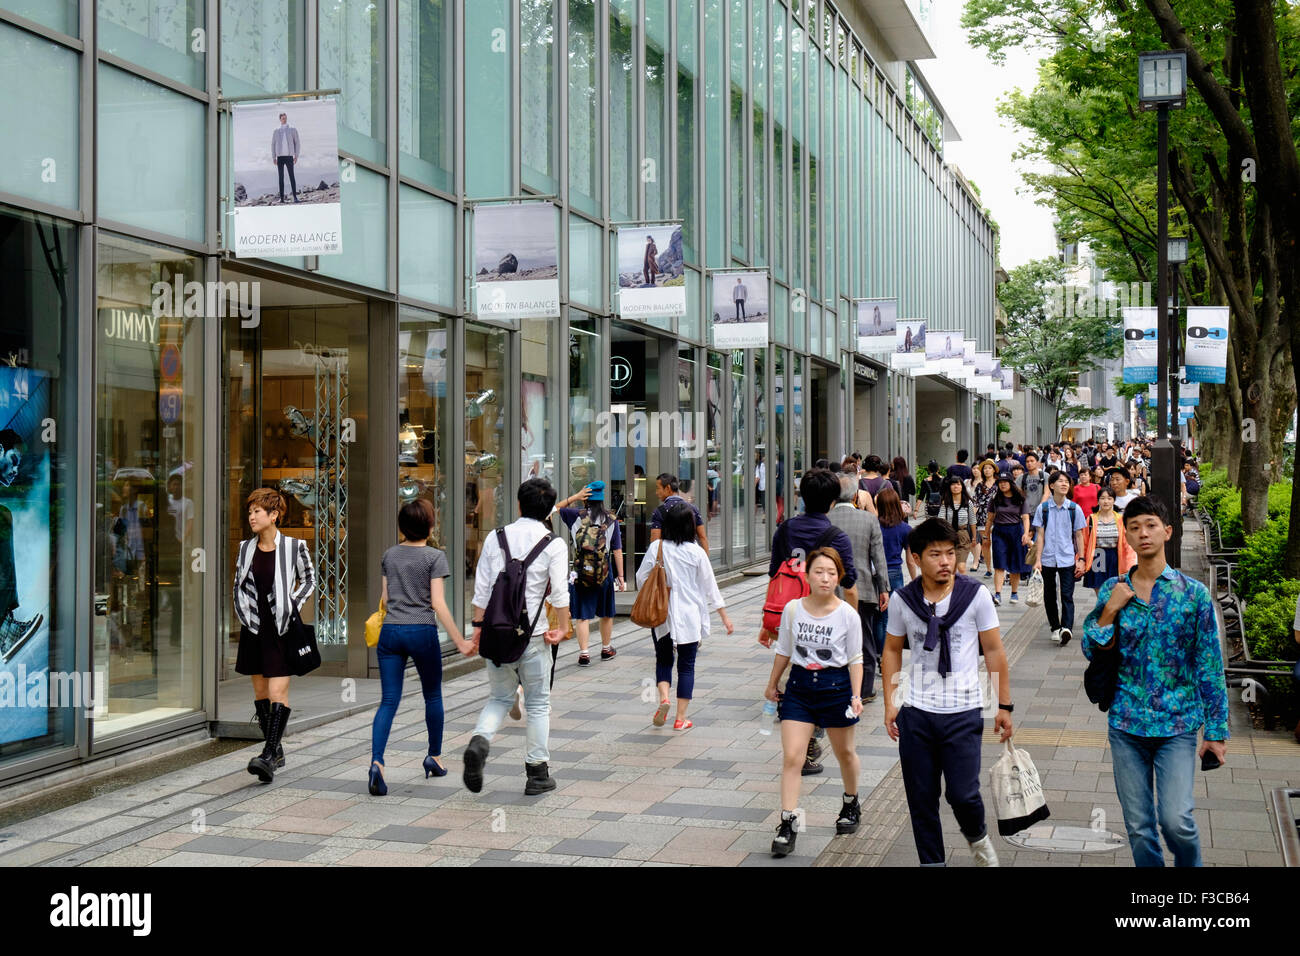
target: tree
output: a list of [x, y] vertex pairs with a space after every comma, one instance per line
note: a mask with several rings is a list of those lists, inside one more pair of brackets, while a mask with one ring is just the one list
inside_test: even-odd
[[[1242, 524], [1251, 532], [1267, 520], [1267, 483], [1281, 474], [1282, 439], [1296, 403], [1295, 363], [1300, 356], [1300, 166], [1290, 104], [1300, 99], [1300, 7], [1257, 0], [1183, 0], [1176, 15], [1167, 0], [968, 0], [962, 22], [996, 60], [1011, 46], [1038, 46], [1049, 52], [1037, 90], [1009, 100], [1003, 109], [1033, 133], [1026, 158], [1042, 158], [1056, 168], [1031, 182], [1069, 228], [1109, 255], [1112, 267], [1129, 258], [1133, 275], [1146, 282], [1155, 274], [1155, 121], [1139, 113], [1136, 102], [1136, 58], [1139, 51], [1170, 47], [1187, 51], [1190, 90], [1186, 109], [1173, 114], [1169, 160], [1173, 223], [1185, 221], [1193, 234], [1193, 263], [1183, 274], [1182, 301], [1228, 306], [1231, 314], [1227, 387], [1203, 389], [1198, 423], [1208, 456], [1227, 464], [1242, 492]], [[1295, 485], [1287, 560], [1288, 573], [1300, 576], [1300, 485]]]
[[1106, 409], [1072, 404], [1067, 399], [1077, 386], [1079, 376], [1099, 367], [1102, 360], [1116, 357], [1122, 352], [1122, 337], [1115, 319], [1106, 315], [1106, 309], [1087, 309], [1084, 314], [1071, 314], [1071, 310], [1058, 310], [1052, 306], [1061, 300], [1060, 290], [1065, 284], [1065, 267], [1058, 259], [1049, 258], [1030, 262], [1009, 271], [1009, 280], [998, 287], [998, 298], [1006, 313], [1005, 344], [999, 353], [1003, 364], [1016, 369], [1025, 384], [1041, 393], [1055, 410], [1054, 432], [1058, 434], [1061, 417], [1084, 420], [1103, 413]]

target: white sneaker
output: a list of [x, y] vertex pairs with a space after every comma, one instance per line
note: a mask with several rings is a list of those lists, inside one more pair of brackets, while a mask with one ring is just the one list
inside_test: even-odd
[[1059, 644], [1061, 639], [1061, 629], [1053, 629], [1050, 635], [1050, 638], [1053, 643]]
[[998, 858], [990, 836], [986, 834], [982, 839], [970, 843], [971, 850], [977, 867], [999, 867]]

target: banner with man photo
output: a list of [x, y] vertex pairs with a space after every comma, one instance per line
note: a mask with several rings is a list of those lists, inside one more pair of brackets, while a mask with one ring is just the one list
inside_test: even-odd
[[975, 369], [971, 385], [981, 394], [990, 395], [995, 386], [993, 378], [993, 368], [994, 360], [992, 351], [975, 351]]
[[1157, 332], [1158, 324], [1157, 309], [1153, 307], [1127, 307], [1122, 309], [1124, 330], [1123, 383], [1128, 384], [1145, 384], [1157, 381]]
[[617, 310], [620, 317], [637, 319], [686, 315], [686, 305], [682, 228], [680, 222], [643, 225], [623, 225], [616, 229], [616, 248], [618, 281]]
[[926, 333], [927, 319], [899, 319], [895, 331], [895, 346], [890, 358], [890, 364], [892, 369], [910, 369], [924, 365], [926, 348]]
[[857, 324], [857, 351], [862, 354], [887, 355], [894, 351], [896, 346], [897, 310], [897, 299], [860, 299], [855, 301]]
[[769, 280], [767, 270], [715, 272], [711, 274], [711, 290], [713, 345], [719, 349], [765, 348], [769, 343]]
[[1230, 318], [1230, 310], [1226, 307], [1212, 306], [1187, 306], [1187, 329], [1184, 354], [1186, 369], [1185, 377], [1188, 381], [1221, 384], [1226, 383], [1227, 348]]
[[233, 210], [230, 219], [231, 247], [236, 257], [273, 257], [307, 255], [334, 255], [342, 253], [340, 180], [338, 154], [336, 102], [331, 99], [303, 100], [233, 105], [231, 117], [231, 163]]
[[559, 317], [558, 246], [558, 208], [550, 201], [527, 202], [475, 206], [473, 216], [473, 265], [475, 296], [474, 314], [480, 317], [511, 319]]

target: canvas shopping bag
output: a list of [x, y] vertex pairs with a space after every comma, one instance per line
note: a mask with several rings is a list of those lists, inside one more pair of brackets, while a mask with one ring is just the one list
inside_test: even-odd
[[992, 787], [1000, 836], [1009, 836], [1048, 818], [1049, 814], [1039, 775], [1027, 751], [1014, 748], [1009, 740], [1004, 743], [1004, 753], [990, 769]]

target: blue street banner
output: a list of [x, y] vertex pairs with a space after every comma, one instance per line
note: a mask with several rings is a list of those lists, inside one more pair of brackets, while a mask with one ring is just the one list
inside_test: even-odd
[[1188, 382], [1222, 384], [1226, 382], [1227, 349], [1230, 315], [1228, 307], [1212, 306], [1188, 306], [1187, 311], [1187, 331], [1184, 354], [1186, 372], [1185, 377]]
[[1157, 309], [1152, 307], [1130, 307], [1122, 309], [1124, 324], [1124, 352], [1123, 383], [1128, 384], [1144, 384], [1157, 382]]
[[1186, 367], [1181, 367], [1179, 377], [1179, 392], [1178, 403], [1180, 407], [1187, 406], [1200, 406], [1200, 381], [1189, 380]]

